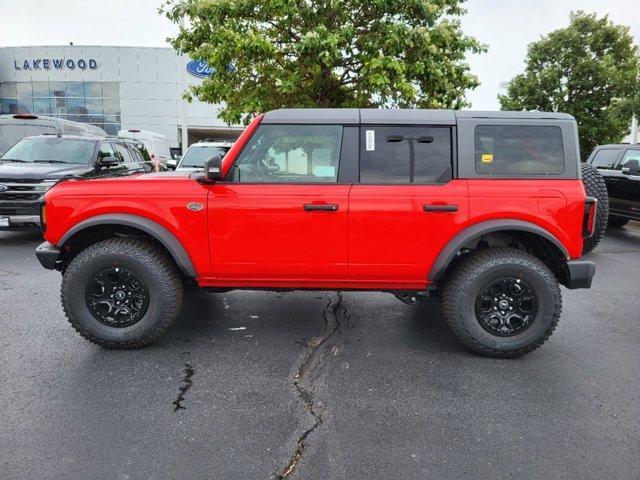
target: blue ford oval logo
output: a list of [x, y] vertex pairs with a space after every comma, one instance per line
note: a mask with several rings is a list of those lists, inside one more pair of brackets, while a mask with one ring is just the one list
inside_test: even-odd
[[187, 71], [192, 75], [197, 77], [204, 78], [210, 76], [214, 72], [214, 68], [209, 66], [206, 61], [195, 60], [191, 60], [187, 65]]
[[8, 190], [8, 187], [5, 185], [0, 184], [0, 193], [2, 193]]

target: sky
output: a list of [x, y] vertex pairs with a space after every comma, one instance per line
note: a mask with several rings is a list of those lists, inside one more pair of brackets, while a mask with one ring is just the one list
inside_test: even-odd
[[[478, 76], [481, 86], [467, 94], [473, 108], [479, 110], [495, 110], [499, 108], [497, 97], [502, 82], [506, 82], [523, 70], [527, 45], [550, 31], [568, 25], [570, 11], [581, 10], [608, 15], [613, 22], [629, 26], [638, 44], [640, 44], [640, 8], [637, 0], [469, 0], [465, 3], [468, 13], [462, 19], [463, 31], [489, 46], [488, 53], [468, 57], [472, 73]], [[0, 33], [0, 46], [63, 45], [72, 42], [79, 45], [167, 46], [166, 38], [175, 34], [178, 28], [156, 12], [163, 0], [0, 0], [1, 11], [5, 12]]]

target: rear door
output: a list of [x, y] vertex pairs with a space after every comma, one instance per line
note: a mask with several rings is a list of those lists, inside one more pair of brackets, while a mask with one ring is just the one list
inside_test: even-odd
[[623, 170], [631, 159], [640, 161], [640, 148], [627, 148], [624, 153], [620, 161], [616, 166], [616, 171], [619, 175], [617, 177], [616, 200], [611, 206], [612, 213], [621, 213], [636, 218], [640, 218], [640, 176], [623, 173]]
[[588, 162], [592, 167], [597, 168], [604, 177], [608, 192], [612, 208], [617, 208], [614, 204], [618, 204], [621, 197], [621, 193], [620, 189], [622, 186], [623, 177], [620, 170], [616, 170], [616, 167], [625, 150], [615, 147], [601, 147], [594, 152]]
[[467, 181], [453, 179], [454, 129], [447, 126], [379, 126], [362, 126], [360, 136], [360, 181], [351, 190], [349, 200], [349, 276], [351, 281], [362, 286], [404, 289], [425, 288], [430, 267], [438, 254], [467, 218], [468, 204]]
[[330, 287], [348, 277], [347, 259], [348, 196], [350, 184], [341, 182], [339, 176], [343, 131], [341, 125], [261, 125], [241, 153], [226, 180], [207, 187], [210, 191], [208, 203], [209, 244], [216, 283], [232, 286], [238, 283], [245, 286]]

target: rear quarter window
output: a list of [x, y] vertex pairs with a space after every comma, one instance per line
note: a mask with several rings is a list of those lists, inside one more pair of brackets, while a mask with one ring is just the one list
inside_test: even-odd
[[564, 173], [564, 152], [561, 128], [554, 126], [504, 125], [480, 125], [475, 127], [474, 137], [475, 165], [476, 172], [481, 174], [540, 175], [557, 175]]

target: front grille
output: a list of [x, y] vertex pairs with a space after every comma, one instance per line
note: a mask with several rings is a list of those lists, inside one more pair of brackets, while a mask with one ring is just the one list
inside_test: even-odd
[[36, 188], [41, 185], [42, 182], [35, 180], [10, 179], [0, 178], [0, 185], [3, 185], [9, 188], [3, 192], [0, 192], [0, 201], [13, 201], [36, 200], [44, 194], [44, 190], [36, 191]]
[[15, 203], [11, 203], [7, 202], [5, 203], [0, 201], [0, 217], [12, 216], [21, 215], [39, 215], [39, 204], [31, 203], [32, 204], [27, 203], [23, 205], [18, 205]]

